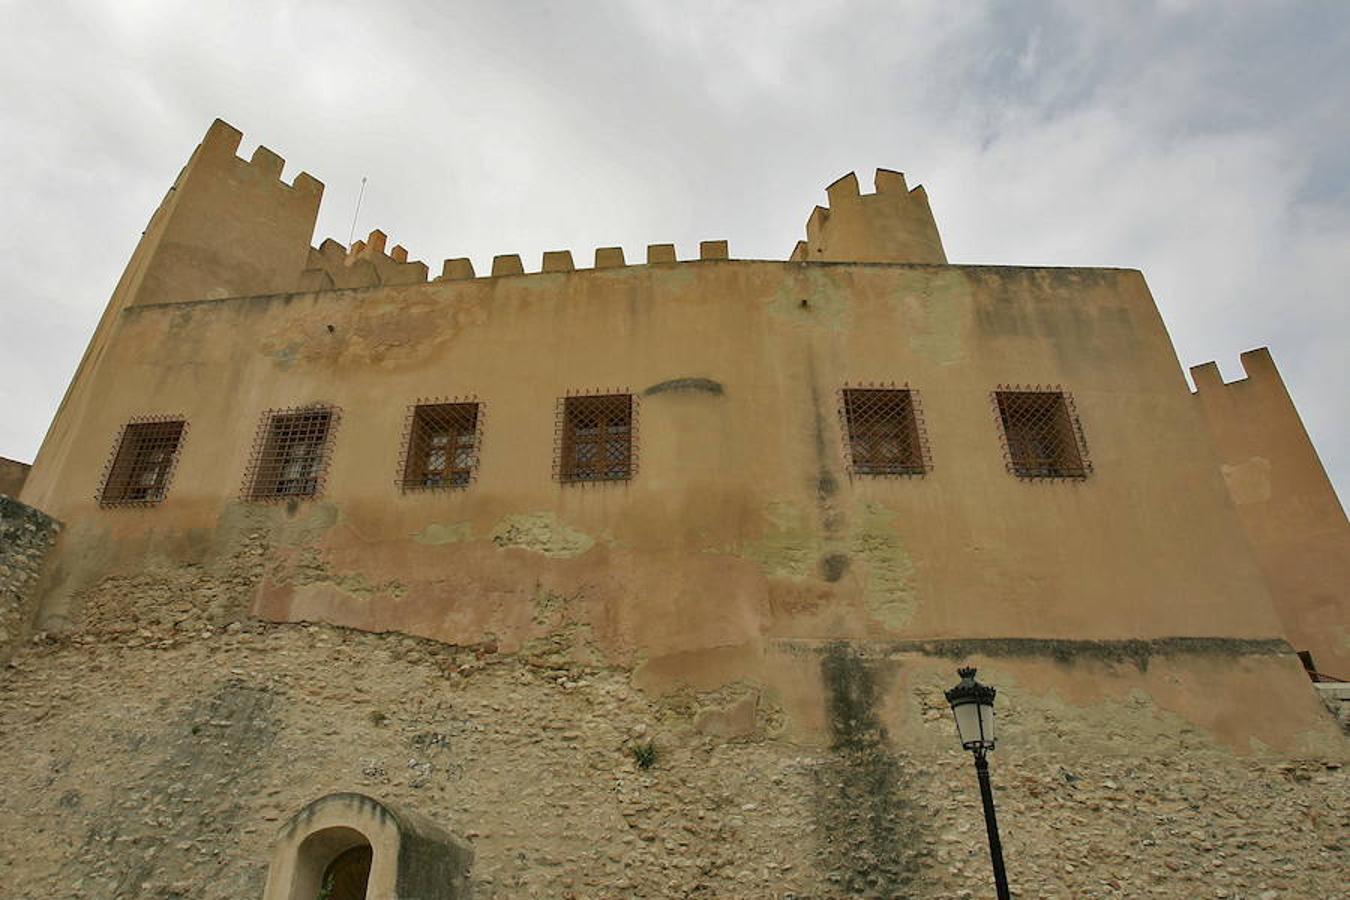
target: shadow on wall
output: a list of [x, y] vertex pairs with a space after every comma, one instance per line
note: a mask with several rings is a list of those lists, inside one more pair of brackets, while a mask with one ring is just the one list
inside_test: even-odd
[[6, 458], [0, 456], [0, 494], [17, 499], [31, 469], [30, 465]]

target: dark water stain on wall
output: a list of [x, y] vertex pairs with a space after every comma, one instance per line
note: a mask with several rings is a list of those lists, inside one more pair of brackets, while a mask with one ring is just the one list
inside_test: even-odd
[[922, 839], [922, 814], [911, 799], [910, 778], [890, 748], [888, 736], [877, 712], [884, 695], [883, 663], [861, 657], [853, 646], [842, 642], [830, 646], [821, 658], [821, 674], [826, 690], [827, 720], [831, 737], [830, 761], [819, 769], [815, 791], [815, 806], [821, 840], [820, 854], [825, 878], [832, 891], [853, 896], [907, 897], [918, 893], [922, 872], [919, 861]]
[[[109, 750], [148, 758], [138, 777], [118, 786], [117, 802], [91, 813], [84, 844], [73, 851], [61, 874], [66, 881], [82, 883], [91, 896], [122, 897], [161, 896], [171, 883], [209, 877], [217, 867], [216, 855], [234, 851], [248, 801], [260, 789], [264, 751], [275, 739], [279, 726], [271, 691], [232, 680], [203, 696], [181, 717], [130, 737], [127, 746]], [[259, 860], [235, 887], [239, 897], [261, 897], [267, 860]]]
[[831, 457], [827, 441], [825, 398], [817, 383], [815, 357], [808, 354], [807, 363], [812, 419], [813, 448], [816, 459], [816, 484], [817, 502], [823, 527], [827, 535], [837, 534], [842, 523], [834, 498], [840, 487], [830, 465]]
[[841, 553], [831, 553], [823, 556], [820, 562], [822, 576], [828, 582], [838, 582], [846, 572], [849, 564], [849, 558], [847, 554]]
[[724, 387], [720, 382], [704, 377], [682, 377], [661, 382], [646, 388], [643, 392], [643, 396], [653, 396], [666, 393], [702, 393], [717, 396], [724, 395]]

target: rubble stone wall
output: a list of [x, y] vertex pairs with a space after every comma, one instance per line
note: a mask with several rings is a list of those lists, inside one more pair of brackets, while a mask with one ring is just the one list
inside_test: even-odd
[[13, 643], [21, 638], [30, 623], [36, 609], [39, 578], [50, 550], [60, 529], [60, 523], [37, 510], [7, 496], [0, 494], [0, 661], [7, 656]]
[[[957, 750], [941, 691], [955, 681], [953, 661], [915, 655], [887, 663], [850, 644], [831, 644], [818, 657], [827, 727], [817, 741], [794, 738], [774, 691], [747, 682], [714, 692], [645, 690], [627, 669], [576, 662], [546, 648], [514, 654], [322, 625], [144, 621], [135, 631], [93, 628], [22, 646], [0, 680], [0, 883], [25, 898], [260, 897], [274, 843], [286, 820], [314, 799], [338, 791], [357, 791], [427, 817], [473, 844], [475, 897], [972, 897], [992, 894], [978, 790], [969, 755]], [[991, 760], [1009, 875], [1022, 897], [1332, 897], [1344, 888], [1350, 803], [1344, 743], [1324, 742], [1281, 754], [1254, 746], [1239, 752], [1132, 691], [1092, 702], [1062, 691], [1039, 694], [1011, 663], [988, 664], [981, 673], [999, 686], [1001, 743]], [[1060, 660], [1065, 683], [1131, 682], [1139, 661], [1078, 658]], [[1160, 679], [1185, 680], [1184, 660], [1154, 657], [1147, 671]]]

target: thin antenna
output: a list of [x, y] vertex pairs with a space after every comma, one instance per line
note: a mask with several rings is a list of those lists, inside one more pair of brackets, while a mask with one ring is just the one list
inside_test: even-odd
[[367, 180], [364, 175], [361, 180], [361, 185], [351, 227], [349, 233], [348, 248], [350, 248], [353, 242], [354, 234]]

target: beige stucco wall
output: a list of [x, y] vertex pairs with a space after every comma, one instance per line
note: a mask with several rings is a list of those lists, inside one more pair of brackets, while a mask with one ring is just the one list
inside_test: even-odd
[[1297, 649], [1310, 651], [1320, 672], [1344, 679], [1350, 676], [1350, 524], [1268, 350], [1262, 349], [1241, 354], [1246, 378], [1225, 385], [1213, 362], [1192, 369], [1198, 406], [1202, 409], [1222, 458], [1222, 472], [1241, 521], [1266, 578], [1277, 610], [1290, 641]]
[[[31, 485], [24, 498], [71, 524], [68, 560], [49, 597], [52, 624], [78, 616], [81, 593], [110, 571], [136, 569], [146, 554], [199, 563], [239, 516], [292, 536], [271, 545], [256, 611], [271, 617], [321, 619], [368, 628], [395, 628], [459, 643], [493, 638], [509, 648], [532, 639], [533, 599], [545, 593], [571, 605], [605, 652], [632, 659], [755, 648], [764, 637], [1276, 637], [1281, 631], [1230, 507], [1209, 444], [1142, 278], [1130, 271], [726, 262], [692, 263], [136, 308], [126, 311], [107, 361], [120, 378], [98, 382], [80, 445], [42, 491]], [[236, 498], [261, 410], [320, 401], [342, 408], [326, 495], [315, 502], [241, 510]], [[922, 479], [848, 480], [834, 396], [845, 381], [905, 381], [921, 393], [934, 469]], [[1061, 384], [1075, 395], [1095, 470], [1085, 482], [1024, 482], [1006, 472], [989, 394], [1000, 383]], [[555, 398], [571, 389], [626, 388], [641, 396], [639, 471], [631, 483], [598, 487], [563, 486], [551, 479]], [[403, 495], [394, 484], [405, 411], [418, 397], [475, 394], [486, 406], [480, 477], [467, 491]], [[182, 413], [191, 423], [168, 499], [153, 509], [100, 510], [93, 500], [110, 445], [124, 420], [145, 413]], [[724, 392], [645, 390], [679, 378], [711, 378]], [[822, 560], [833, 553], [848, 557], [840, 580], [826, 581]]]
[[[722, 242], [704, 244], [703, 261], [677, 262], [659, 245], [649, 265], [624, 266], [619, 250], [596, 251], [597, 269], [570, 272], [571, 256], [546, 254], [546, 272], [474, 279], [466, 260], [449, 260], [439, 281], [376, 231], [361, 247], [307, 246], [320, 187], [305, 175], [282, 185], [280, 157], [261, 149], [248, 164], [234, 157], [239, 133], [217, 122], [156, 215], [111, 303], [23, 490], [23, 499], [69, 524], [42, 585], [41, 628], [166, 626], [201, 614], [220, 622], [247, 616], [400, 631], [499, 653], [557, 651], [571, 658], [633, 667], [648, 689], [771, 682], [798, 732], [819, 731], [819, 668], [778, 665], [781, 648], [848, 640], [950, 658], [987, 652], [1045, 660], [1054, 674], [1039, 689], [1060, 692], [1053, 660], [1077, 653], [1178, 651], [1169, 676], [1183, 683], [1215, 659], [1279, 656], [1265, 699], [1224, 724], [1227, 740], [1294, 741], [1290, 727], [1263, 708], [1315, 709], [1285, 700], [1304, 689], [1260, 570], [1227, 494], [1216, 451], [1140, 273], [1128, 270], [948, 266], [924, 195], [883, 170], [875, 194], [861, 195], [852, 176], [830, 187], [830, 210], [813, 215], [797, 262], [731, 261]], [[1060, 385], [1074, 396], [1094, 469], [1085, 481], [1021, 481], [1007, 472], [990, 392], [1000, 385]], [[240, 502], [239, 492], [262, 411], [322, 402], [341, 408], [325, 491], [317, 500], [265, 505]], [[920, 394], [933, 470], [919, 479], [849, 479], [836, 392], [858, 382], [907, 384]], [[629, 390], [638, 397], [638, 474], [624, 484], [562, 485], [552, 479], [556, 399], [573, 390]], [[465, 491], [404, 494], [394, 485], [408, 407], [422, 398], [471, 396], [484, 403], [481, 469]], [[94, 499], [117, 432], [133, 415], [182, 415], [190, 422], [166, 501], [152, 508], [99, 509]], [[522, 271], [518, 257], [501, 256], [493, 271]]]

